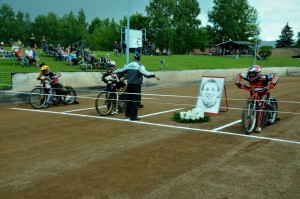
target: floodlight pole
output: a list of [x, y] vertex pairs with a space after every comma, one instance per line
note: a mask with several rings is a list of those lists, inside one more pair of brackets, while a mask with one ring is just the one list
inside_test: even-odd
[[255, 53], [257, 53], [257, 49], [258, 37], [258, 30], [256, 33], [256, 40], [254, 50], [254, 65], [256, 65], [256, 58], [257, 54]]
[[130, 35], [129, 37], [130, 32], [129, 34], [130, 30], [129, 32], [130, 28], [130, 0], [128, 0], [128, 10], [127, 23], [127, 27], [126, 42], [126, 47], [127, 45], [126, 52], [126, 64], [130, 63], [129, 62], [129, 50], [130, 44], [129, 46], [129, 41]]

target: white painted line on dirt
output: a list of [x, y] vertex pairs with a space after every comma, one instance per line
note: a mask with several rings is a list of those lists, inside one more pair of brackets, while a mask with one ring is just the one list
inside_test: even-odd
[[300, 141], [287, 140], [274, 138], [257, 136], [228, 132], [218, 131], [214, 130], [202, 129], [186, 127], [170, 125], [153, 123], [140, 121], [131, 121], [127, 119], [112, 118], [99, 116], [86, 115], [69, 113], [62, 112], [58, 112], [43, 110], [32, 109], [16, 108], [11, 108], [14, 110], [30, 111], [31, 112], [49, 113], [63, 115], [80, 117], [91, 118], [109, 120], [116, 121], [129, 122], [154, 126], [164, 127], [177, 129], [188, 130], [211, 133], [226, 135], [244, 137], [258, 139], [265, 140], [269, 140], [279, 142], [295, 144], [299, 144], [300, 146]]
[[95, 109], [95, 107], [93, 107], [91, 108], [78, 109], [66, 111], [63, 111], [67, 113], [70, 112], [74, 112], [88, 110]]
[[142, 118], [145, 117], [156, 115], [166, 113], [175, 111], [183, 109], [184, 108], [177, 108], [179, 109], [174, 109], [166, 111], [159, 112], [145, 115], [142, 116], [138, 116]]
[[230, 123], [214, 129], [212, 129], [217, 131], [222, 129], [233, 125], [237, 123], [241, 122], [241, 120], [236, 120], [238, 121], [232, 122]]

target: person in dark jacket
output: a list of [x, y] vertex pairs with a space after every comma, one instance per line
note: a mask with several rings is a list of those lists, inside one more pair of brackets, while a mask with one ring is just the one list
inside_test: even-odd
[[127, 95], [127, 103], [125, 115], [126, 118], [130, 118], [132, 121], [141, 119], [138, 117], [138, 108], [140, 107], [141, 97], [141, 86], [143, 82], [143, 76], [147, 78], [155, 78], [160, 81], [160, 77], [156, 76], [153, 72], [150, 72], [145, 69], [145, 66], [140, 63], [140, 61], [141, 57], [139, 53], [134, 54], [134, 61], [126, 65], [122, 68], [120, 68], [114, 71], [115, 74], [121, 73], [125, 73], [126, 74], [127, 82], [127, 87], [125, 91]]

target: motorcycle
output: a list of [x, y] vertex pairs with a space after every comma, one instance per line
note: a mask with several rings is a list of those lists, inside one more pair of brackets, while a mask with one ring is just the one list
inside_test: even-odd
[[[270, 93], [268, 87], [257, 87], [251, 86], [251, 87], [243, 85], [242, 84], [241, 88], [246, 91], [250, 92], [250, 96], [248, 100], [246, 102], [242, 111], [242, 128], [245, 133], [249, 134], [253, 132], [256, 126], [258, 118], [259, 120], [260, 118], [261, 127], [265, 126], [266, 125], [271, 125], [275, 124], [277, 118], [278, 112], [278, 105], [275, 97], [270, 95]], [[264, 93], [269, 97], [265, 100], [261, 100], [259, 96], [260, 93]]]
[[29, 96], [29, 102], [33, 108], [39, 109], [40, 108], [48, 108], [51, 101], [53, 105], [63, 104], [67, 105], [70, 104], [74, 104], [76, 101], [76, 97], [77, 95], [75, 90], [70, 86], [64, 86], [60, 84], [59, 83], [57, 88], [53, 88], [51, 85], [51, 80], [49, 77], [43, 76], [40, 79], [41, 84], [40, 86], [36, 86], [31, 92]]

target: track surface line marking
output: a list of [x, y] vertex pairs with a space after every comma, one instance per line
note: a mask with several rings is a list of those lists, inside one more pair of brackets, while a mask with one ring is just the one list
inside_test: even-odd
[[275, 138], [265, 137], [255, 136], [236, 133], [219, 131], [215, 130], [201, 129], [186, 127], [170, 125], [154, 123], [139, 121], [131, 121], [127, 119], [112, 118], [100, 116], [85, 115], [81, 114], [77, 114], [61, 112], [50, 111], [42, 110], [38, 110], [19, 108], [11, 108], [14, 110], [27, 111], [34, 112], [47, 113], [63, 115], [80, 117], [91, 118], [99, 119], [116, 121], [129, 122], [154, 126], [164, 127], [177, 129], [186, 130], [190, 130], [194, 131], [212, 133], [226, 135], [244, 137], [251, 138], [255, 139], [268, 140], [285, 143], [298, 144], [300, 145], [300, 141], [287, 140]]
[[222, 126], [214, 129], [212, 129], [217, 131], [222, 129], [233, 125], [237, 123], [241, 122], [241, 120], [237, 120], [237, 121], [232, 122], [228, 124]]

